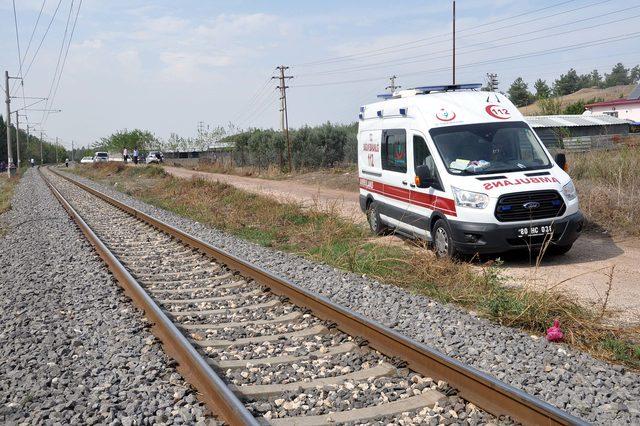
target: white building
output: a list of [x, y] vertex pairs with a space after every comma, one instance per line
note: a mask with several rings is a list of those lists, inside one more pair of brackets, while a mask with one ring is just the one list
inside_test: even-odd
[[585, 105], [586, 110], [585, 114], [601, 115], [600, 114], [613, 116], [618, 118], [632, 121], [636, 124], [640, 124], [640, 85], [638, 85], [630, 95], [625, 99], [619, 99], [611, 101], [599, 102]]

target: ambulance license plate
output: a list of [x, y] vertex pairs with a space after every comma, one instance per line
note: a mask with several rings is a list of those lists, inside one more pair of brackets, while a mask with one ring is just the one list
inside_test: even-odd
[[540, 225], [517, 228], [516, 232], [519, 237], [528, 237], [539, 236], [543, 235], [552, 234], [554, 230], [553, 224], [547, 225]]

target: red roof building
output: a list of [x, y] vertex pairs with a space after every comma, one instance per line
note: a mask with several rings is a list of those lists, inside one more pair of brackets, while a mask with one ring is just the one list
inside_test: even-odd
[[631, 121], [640, 124], [640, 84], [627, 99], [620, 99], [609, 101], [599, 102], [585, 105], [586, 110], [586, 114], [600, 115], [601, 114], [608, 115]]

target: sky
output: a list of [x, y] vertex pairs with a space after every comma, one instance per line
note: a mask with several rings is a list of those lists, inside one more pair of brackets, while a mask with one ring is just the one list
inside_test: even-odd
[[[14, 86], [12, 104], [24, 107], [35, 101], [20, 97], [51, 97], [31, 108], [63, 110], [56, 114], [30, 110], [21, 120], [44, 130], [49, 138], [59, 137], [64, 146], [85, 146], [120, 129], [144, 128], [165, 139], [173, 132], [185, 137], [195, 137], [199, 121], [211, 126], [227, 126], [280, 128], [277, 81], [271, 79], [279, 65], [289, 66], [288, 101], [290, 127], [331, 122], [347, 123], [356, 120], [359, 106], [373, 101], [389, 84], [388, 76], [397, 75], [396, 83], [405, 88], [451, 82], [451, 0], [362, 1], [326, 0], [318, 1], [286, 0], [208, 0], [0, 0], [0, 71], [23, 77], [24, 86]], [[572, 67], [582, 74], [597, 68], [603, 74], [619, 61], [630, 67], [640, 63], [640, 0], [494, 0], [457, 0], [457, 83], [485, 82], [487, 72], [497, 73], [501, 91], [506, 91], [513, 80], [521, 75], [531, 88], [538, 77], [550, 82]], [[14, 1], [22, 62], [20, 67], [13, 8]], [[72, 35], [67, 56], [64, 42]]]

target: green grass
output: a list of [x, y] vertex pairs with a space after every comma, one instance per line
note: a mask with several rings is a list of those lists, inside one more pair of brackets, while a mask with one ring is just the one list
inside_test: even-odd
[[[374, 278], [382, 282], [393, 284], [440, 301], [453, 303], [472, 310], [498, 323], [519, 328], [531, 333], [542, 335], [555, 319], [560, 319], [568, 343], [606, 359], [617, 361], [636, 368], [640, 360], [636, 351], [621, 351], [607, 342], [613, 341], [633, 346], [639, 330], [613, 329], [604, 325], [599, 310], [582, 305], [572, 295], [554, 290], [537, 290], [507, 285], [498, 264], [474, 266], [467, 263], [436, 259], [426, 248], [399, 244], [384, 244], [382, 239], [373, 238], [367, 229], [330, 213], [305, 209], [296, 203], [281, 203], [267, 197], [245, 192], [226, 184], [198, 179], [185, 180], [168, 176], [158, 169], [128, 168], [108, 164], [95, 167], [80, 167], [76, 172], [84, 176], [95, 179], [135, 196], [148, 203], [259, 244], [295, 254], [338, 268]], [[622, 352], [627, 353], [626, 357], [619, 356]]]
[[636, 369], [640, 369], [640, 344], [634, 344], [618, 339], [611, 338], [603, 341], [603, 349], [612, 353], [615, 359], [620, 362], [631, 366]]

